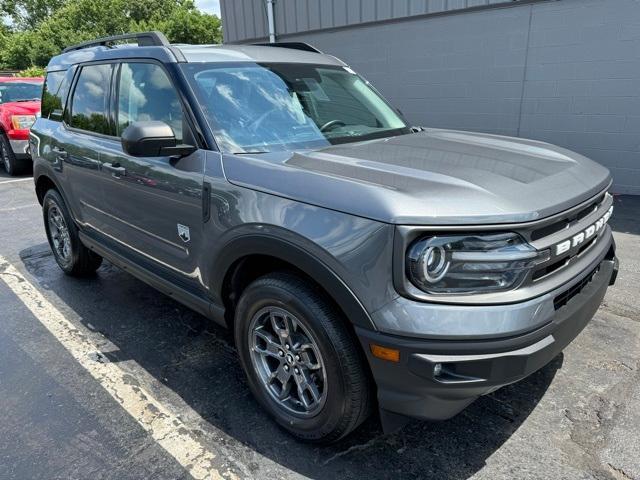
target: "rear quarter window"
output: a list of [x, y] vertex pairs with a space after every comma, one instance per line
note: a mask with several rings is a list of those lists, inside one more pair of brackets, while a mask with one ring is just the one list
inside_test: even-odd
[[62, 71], [57, 71], [49, 72], [46, 77], [43, 90], [41, 106], [41, 116], [48, 119], [61, 120], [64, 105], [68, 91], [70, 82], [66, 69]]

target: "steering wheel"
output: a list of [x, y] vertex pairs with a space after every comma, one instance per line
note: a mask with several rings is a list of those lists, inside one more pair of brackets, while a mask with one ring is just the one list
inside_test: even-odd
[[347, 124], [340, 120], [331, 120], [323, 125], [320, 129], [321, 132], [324, 132], [334, 127], [339, 126], [347, 126], [345, 125]]

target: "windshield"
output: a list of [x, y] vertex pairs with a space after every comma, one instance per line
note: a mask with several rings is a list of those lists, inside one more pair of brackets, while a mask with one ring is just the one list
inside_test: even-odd
[[0, 103], [14, 102], [34, 100], [40, 100], [42, 93], [42, 82], [26, 81], [13, 81], [11, 82], [0, 82]]
[[311, 148], [409, 133], [407, 126], [394, 110], [360, 77], [348, 68], [340, 67], [300, 64], [266, 64], [244, 63], [228, 64], [212, 63], [208, 64], [186, 64], [182, 67], [197, 96], [217, 141], [223, 151], [233, 153], [246, 153]]

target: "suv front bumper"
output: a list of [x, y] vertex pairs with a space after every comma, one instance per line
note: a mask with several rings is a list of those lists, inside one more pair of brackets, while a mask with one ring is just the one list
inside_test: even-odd
[[[423, 419], [440, 420], [451, 418], [480, 396], [490, 393], [503, 386], [521, 380], [544, 366], [560, 353], [583, 329], [595, 314], [603, 299], [608, 286], [615, 282], [618, 266], [613, 243], [608, 254], [594, 269], [587, 272], [573, 285], [554, 293], [551, 302], [553, 313], [545, 324], [526, 333], [496, 338], [439, 339], [411, 338], [357, 328], [357, 333], [365, 351], [378, 388], [378, 399], [385, 428], [394, 428], [389, 425], [395, 414]], [[400, 361], [395, 363], [374, 357], [371, 352], [371, 343], [400, 351]], [[470, 311], [482, 316], [485, 306], [469, 306]], [[571, 291], [571, 297], [567, 301], [566, 293]]]

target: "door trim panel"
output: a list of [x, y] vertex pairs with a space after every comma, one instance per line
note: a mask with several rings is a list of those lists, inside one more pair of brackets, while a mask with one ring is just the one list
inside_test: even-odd
[[97, 232], [80, 231], [79, 235], [82, 242], [86, 247], [104, 257], [112, 263], [140, 280], [199, 313], [221, 325], [226, 326], [224, 315], [224, 307], [214, 303], [200, 292], [176, 279], [174, 275], [148, 262], [137, 262], [114, 243], [107, 239], [97, 239], [103, 236]]
[[[108, 217], [112, 220], [125, 225], [129, 228], [131, 228], [141, 233], [165, 244], [177, 250], [186, 257], [190, 251], [184, 246], [173, 242], [157, 235], [119, 218], [99, 208], [85, 203], [81, 201], [85, 206], [97, 212], [101, 215]], [[109, 235], [104, 232], [99, 232], [103, 235], [110, 237]], [[155, 261], [158, 260], [148, 255], [147, 256]], [[129, 246], [127, 245], [128, 248], [134, 248]]]

